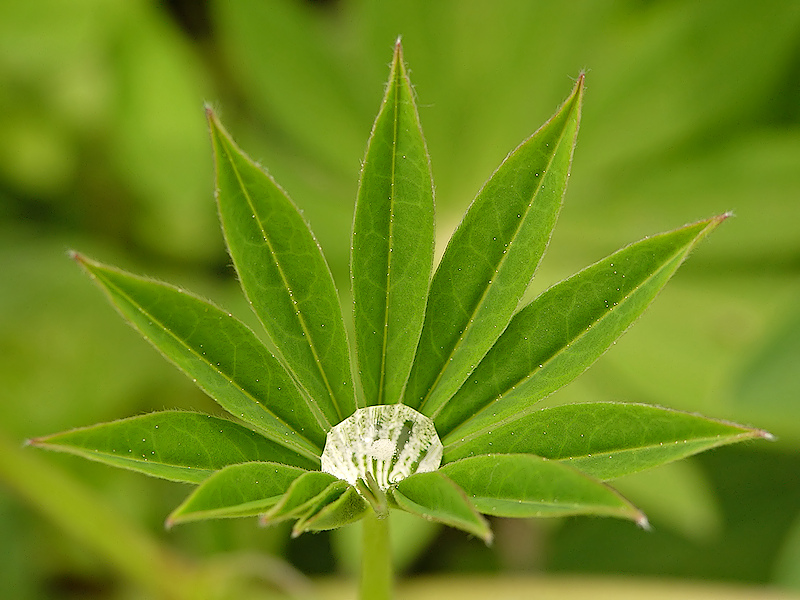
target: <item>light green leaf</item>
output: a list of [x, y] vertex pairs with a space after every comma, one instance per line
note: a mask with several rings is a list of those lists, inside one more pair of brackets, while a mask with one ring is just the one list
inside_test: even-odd
[[433, 418], [458, 389], [504, 330], [517, 306], [544, 252], [559, 212], [567, 181], [577, 134], [583, 87], [582, 75], [567, 101], [545, 125], [509, 155], [479, 193], [451, 240], [433, 278], [418, 350], [403, 402]]
[[486, 454], [456, 461], [443, 466], [439, 471], [451, 479], [466, 492], [468, 498], [481, 513], [506, 517], [547, 517], [584, 514], [620, 517], [634, 520], [644, 527], [648, 521], [643, 514], [611, 488], [563, 463], [525, 454]]
[[237, 319], [206, 301], [169, 285], [134, 276], [75, 254], [74, 258], [88, 271], [123, 316], [160, 351], [231, 414], [253, 425], [270, 438], [313, 460], [320, 455], [325, 438], [322, 428], [311, 412], [307, 398], [298, 391], [291, 378], [254, 333]]
[[279, 501], [267, 512], [262, 516], [261, 522], [265, 525], [273, 524], [283, 520], [299, 516], [318, 505], [327, 504], [326, 500], [334, 499], [343, 493], [348, 484], [329, 474], [318, 471], [312, 471], [304, 474], [293, 482]]
[[348, 486], [336, 499], [315, 507], [296, 522], [292, 531], [292, 536], [296, 537], [307, 531], [320, 531], [338, 528], [360, 520], [370, 508], [368, 504], [352, 486]]
[[461, 529], [480, 538], [487, 544], [491, 543], [493, 537], [489, 524], [479, 513], [462, 490], [450, 479], [438, 471], [423, 473], [418, 473], [400, 481], [391, 493], [394, 500], [400, 508], [410, 513], [454, 527]]
[[232, 465], [217, 472], [207, 479], [179, 506], [169, 516], [166, 523], [168, 528], [177, 523], [216, 518], [227, 518], [253, 516], [264, 513], [277, 503], [296, 479], [309, 472], [299, 468], [270, 462], [252, 462]]
[[457, 440], [446, 446], [443, 460], [447, 463], [462, 458], [486, 453], [531, 454], [554, 460], [560, 460], [598, 479], [607, 480], [644, 470], [719, 446], [753, 438], [769, 438], [766, 432], [678, 411], [639, 404], [605, 403], [590, 403], [559, 406], [535, 411], [463, 442]]
[[622, 249], [546, 291], [516, 315], [506, 330], [469, 379], [441, 412], [435, 422], [444, 442], [458, 445], [508, 422], [518, 419], [535, 410], [534, 403], [571, 381], [601, 356], [646, 308], [695, 246], [728, 216], [724, 215], [648, 238]]
[[217, 199], [225, 238], [242, 286], [252, 306], [298, 383], [315, 401], [319, 419], [326, 430], [354, 412], [356, 408], [350, 368], [347, 341], [338, 298], [331, 274], [320, 248], [306, 222], [284, 191], [257, 165], [239, 149], [209, 109], [208, 113], [216, 164]]
[[318, 462], [301, 456], [249, 429], [228, 420], [198, 413], [178, 411], [165, 411], [82, 428], [30, 440], [31, 445], [78, 455], [88, 459], [162, 478], [191, 483], [200, 483], [214, 472], [232, 464], [259, 461], [266, 462], [270, 461], [309, 469], [318, 468]]
[[396, 46], [388, 87], [371, 135], [362, 172], [356, 208], [352, 242], [352, 276], [356, 343], [361, 380], [366, 405], [399, 403], [410, 370], [422, 326], [433, 259], [433, 188], [429, 162], [411, 87], [402, 58], [400, 42]]

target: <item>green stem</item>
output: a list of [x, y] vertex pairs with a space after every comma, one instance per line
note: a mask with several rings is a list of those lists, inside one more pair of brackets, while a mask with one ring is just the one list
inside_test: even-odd
[[362, 567], [359, 600], [390, 600], [392, 596], [392, 568], [389, 541], [389, 520], [387, 515], [380, 516], [370, 510], [363, 521]]

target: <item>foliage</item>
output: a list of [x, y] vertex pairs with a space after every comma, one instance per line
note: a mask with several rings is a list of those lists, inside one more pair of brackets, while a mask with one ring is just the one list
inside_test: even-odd
[[[362, 519], [386, 519], [390, 507], [455, 527], [490, 542], [493, 534], [484, 515], [520, 518], [591, 514], [629, 518], [647, 527], [646, 516], [603, 482], [721, 445], [769, 434], [762, 431], [659, 408], [620, 403], [571, 405], [538, 411], [533, 405], [583, 372], [633, 323], [697, 244], [728, 216], [722, 215], [632, 244], [550, 288], [525, 306], [517, 309], [548, 243], [564, 196], [579, 124], [584, 85], [582, 74], [568, 99], [546, 124], [509, 154], [480, 191], [453, 235], [433, 276], [433, 182], [413, 94], [398, 41], [385, 96], [368, 143], [353, 225], [352, 279], [358, 386], [352, 380], [346, 331], [333, 278], [321, 250], [300, 212], [273, 179], [238, 148], [211, 110], [207, 110], [216, 162], [216, 195], [225, 238], [243, 290], [277, 352], [277, 358], [243, 322], [209, 302], [173, 286], [128, 274], [73, 253], [125, 319], [239, 422], [196, 413], [165, 411], [34, 439], [30, 443], [172, 480], [200, 485], [169, 517], [167, 525], [200, 519], [259, 516], [266, 525], [294, 519], [293, 533], [334, 529]], [[336, 451], [357, 470], [352, 480], [326, 462], [338, 431], [353, 419], [378, 419], [373, 438], [357, 427]], [[445, 453], [441, 468], [419, 457], [417, 422], [432, 429], [433, 441]], [[378, 442], [392, 446], [388, 453], [370, 449]], [[386, 405], [406, 404], [403, 417]], [[397, 471], [403, 460], [417, 465]], [[374, 594], [368, 582], [363, 597]]]
[[[591, 82], [569, 194], [561, 222], [525, 301], [577, 269], [643, 234], [732, 209], [737, 213], [692, 259], [643, 320], [583, 376], [542, 402], [541, 406], [617, 400], [653, 403], [765, 426], [778, 435], [778, 444], [742, 446], [613, 481], [655, 521], [655, 534], [643, 537], [610, 520], [560, 520], [557, 527], [520, 523], [511, 531], [498, 522], [496, 552], [490, 555], [465, 537], [441, 535], [424, 562], [412, 560], [437, 532], [421, 521], [392, 519], [398, 557], [418, 571], [513, 568], [671, 574], [755, 582], [792, 581], [792, 544], [786, 544], [800, 505], [797, 486], [781, 474], [795, 471], [798, 429], [796, 350], [797, 299], [795, 210], [798, 185], [796, 50], [798, 15], [796, 3], [580, 3], [564, 5], [512, 1], [493, 4], [408, 2], [401, 3], [212, 2], [205, 17], [198, 5], [175, 22], [164, 6], [135, 1], [118, 4], [84, 0], [69, 5], [44, 0], [2, 5], [0, 60], [4, 140], [0, 153], [0, 260], [6, 283], [0, 296], [2, 429], [13, 441], [98, 420], [177, 407], [214, 413], [216, 406], [182, 380], [101, 307], [79, 275], [62, 266], [63, 248], [74, 245], [135, 271], [154, 273], [215, 298], [255, 328], [234, 289], [208, 204], [210, 160], [198, 107], [205, 98], [219, 102], [230, 130], [303, 204], [305, 218], [313, 224], [340, 290], [344, 290], [355, 173], [379, 93], [387, 45], [402, 30], [412, 64], [437, 182], [437, 248], [442, 247], [461, 207], [510, 147], [542, 120], [564, 93], [565, 75], [588, 67]], [[186, 553], [206, 555], [244, 546], [287, 556], [284, 528], [255, 531], [247, 520], [178, 528], [165, 537], [158, 526], [182, 488], [58, 457], [40, 457], [74, 473], [120, 511]], [[15, 496], [16, 484], [5, 478], [0, 500], [3, 564], [0, 593], [26, 599], [38, 585], [57, 590], [66, 581], [109, 584], [98, 558], [80, 554]], [[333, 569], [324, 536], [302, 537], [288, 545], [288, 556], [309, 571]], [[337, 564], [345, 564], [349, 534], [333, 538]], [[544, 543], [546, 553], [530, 555], [524, 549]]]

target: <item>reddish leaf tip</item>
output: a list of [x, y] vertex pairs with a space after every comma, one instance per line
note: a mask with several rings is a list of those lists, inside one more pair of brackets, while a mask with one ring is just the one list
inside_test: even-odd
[[761, 439], [768, 441], [773, 442], [777, 441], [777, 437], [771, 433], [765, 430], [756, 430], [756, 436]]
[[649, 521], [647, 517], [643, 512], [639, 512], [635, 520], [636, 525], [643, 530], [648, 532], [653, 531]]
[[730, 218], [735, 216], [733, 212], [731, 211], [726, 211], [726, 212], [718, 216], [713, 219], [717, 224], [722, 222]]
[[67, 252], [68, 257], [76, 262], [83, 265], [86, 261], [84, 256], [78, 252], [70, 249]]

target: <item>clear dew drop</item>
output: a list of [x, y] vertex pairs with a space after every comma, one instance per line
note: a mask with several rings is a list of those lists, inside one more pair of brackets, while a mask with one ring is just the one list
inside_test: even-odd
[[354, 485], [360, 480], [366, 480], [368, 474], [374, 478], [381, 490], [385, 490], [414, 473], [436, 471], [441, 464], [443, 447], [432, 421], [410, 407], [399, 404], [366, 407], [358, 410], [328, 432], [325, 446], [321, 459], [321, 470]]

